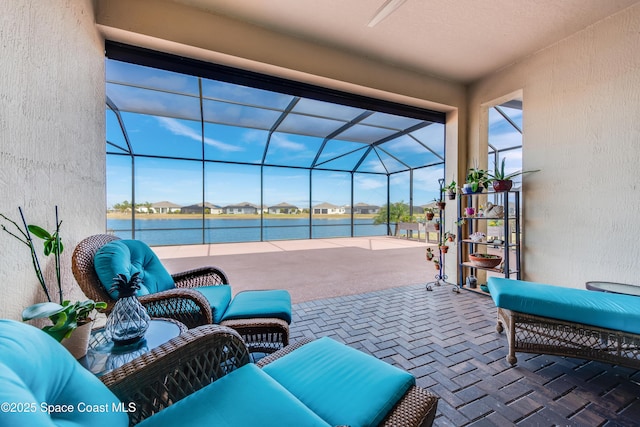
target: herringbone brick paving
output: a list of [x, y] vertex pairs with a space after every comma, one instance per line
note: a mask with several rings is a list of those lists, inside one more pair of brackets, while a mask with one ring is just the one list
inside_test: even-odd
[[434, 426], [640, 426], [640, 371], [591, 361], [553, 356], [518, 353], [518, 364], [512, 368], [506, 361], [506, 337], [495, 330], [495, 307], [491, 298], [464, 291], [458, 294], [451, 291], [452, 287], [437, 287], [427, 292], [424, 285], [414, 285], [363, 294], [293, 304], [292, 338], [329, 336], [411, 372], [417, 379], [417, 384], [432, 391], [440, 398]]

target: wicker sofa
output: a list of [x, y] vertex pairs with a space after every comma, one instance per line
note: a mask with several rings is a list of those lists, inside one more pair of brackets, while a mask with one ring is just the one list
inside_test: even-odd
[[259, 365], [249, 363], [248, 349], [237, 332], [221, 325], [207, 325], [192, 329], [130, 362], [98, 378], [87, 371], [57, 342], [36, 327], [9, 320], [0, 320], [0, 400], [15, 404], [16, 411], [0, 411], [0, 425], [107, 425], [114, 427], [139, 424], [148, 427], [175, 425], [188, 426], [214, 425], [237, 426], [258, 425], [265, 427], [350, 425], [427, 426], [433, 424], [438, 398], [416, 386], [410, 374], [363, 353], [327, 338], [286, 347], [263, 359]]
[[498, 332], [506, 331], [509, 350], [506, 359], [512, 365], [517, 363], [516, 352], [520, 352], [566, 356], [598, 361], [631, 367], [636, 369], [640, 368], [640, 298], [636, 296], [597, 292], [581, 289], [561, 287], [525, 281], [491, 277], [487, 284], [492, 297], [497, 307], [498, 322], [497, 327]]

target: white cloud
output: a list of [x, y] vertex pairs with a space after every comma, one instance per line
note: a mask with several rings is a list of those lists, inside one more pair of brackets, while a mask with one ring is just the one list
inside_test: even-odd
[[285, 137], [279, 134], [274, 134], [271, 140], [271, 144], [277, 148], [280, 148], [292, 151], [302, 151], [306, 149], [306, 147], [304, 144], [292, 141]]
[[363, 190], [373, 190], [381, 188], [386, 188], [386, 179], [378, 179], [357, 175], [355, 179], [358, 189]]
[[[186, 137], [196, 141], [201, 141], [201, 135], [197, 132], [173, 118], [157, 117], [157, 119], [161, 125], [174, 134], [177, 135]], [[204, 138], [204, 142], [209, 145], [223, 151], [243, 151], [243, 148], [210, 138]]]

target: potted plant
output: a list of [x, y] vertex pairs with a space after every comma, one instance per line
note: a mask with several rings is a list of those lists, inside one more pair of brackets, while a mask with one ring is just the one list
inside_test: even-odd
[[433, 260], [436, 270], [440, 270], [440, 264], [439, 259], [435, 258], [437, 259], [433, 259]]
[[443, 253], [447, 253], [449, 248], [448, 244], [449, 242], [453, 242], [456, 236], [449, 232], [447, 231], [443, 233], [442, 238], [439, 245], [440, 251]]
[[[60, 255], [64, 249], [60, 236], [60, 227], [62, 223], [58, 218], [58, 210], [55, 206], [56, 228], [54, 232], [50, 233], [41, 227], [26, 222], [22, 209], [18, 207], [23, 227], [3, 214], [0, 217], [13, 225], [16, 231], [10, 231], [4, 223], [0, 225], [3, 231], [14, 237], [29, 248], [32, 264], [42, 290], [47, 298], [47, 302], [34, 304], [24, 309], [22, 316], [24, 321], [41, 318], [49, 318], [53, 324], [42, 327], [42, 329], [59, 341], [66, 345], [71, 337], [74, 330], [83, 325], [89, 325], [82, 330], [86, 335], [87, 341], [92, 319], [90, 315], [97, 309], [106, 308], [106, 303], [90, 300], [80, 301], [73, 303], [63, 298], [60, 265]], [[52, 289], [47, 285], [40, 263], [32, 236], [42, 239], [44, 247], [43, 252], [45, 256], [54, 255], [56, 278], [56, 284], [59, 303], [53, 301]], [[83, 350], [86, 354], [86, 343]], [[74, 345], [73, 341], [69, 344]]]
[[444, 210], [446, 205], [446, 202], [442, 201], [444, 200], [434, 198], [433, 200], [438, 208], [440, 210]]
[[108, 305], [104, 302], [96, 302], [89, 299], [84, 301], [79, 301], [72, 303], [68, 300], [63, 301], [63, 304], [51, 302], [36, 303], [24, 309], [22, 313], [23, 321], [26, 321], [41, 318], [49, 318], [53, 324], [41, 328], [50, 335], [59, 341], [69, 337], [75, 328], [82, 325], [93, 321], [93, 316], [97, 310], [105, 309]]
[[456, 237], [456, 235], [448, 231], [444, 233], [443, 239], [449, 242], [454, 242]]
[[498, 192], [502, 192], [511, 190], [513, 183], [512, 179], [520, 175], [527, 173], [532, 173], [540, 170], [524, 171], [519, 171], [508, 174], [505, 173], [505, 164], [506, 158], [503, 157], [500, 168], [496, 163], [493, 173], [489, 175], [492, 180], [494, 191]]
[[429, 221], [433, 220], [435, 213], [435, 209], [431, 207], [426, 207], [424, 209], [426, 220]]
[[448, 185], [444, 187], [445, 192], [446, 190], [447, 195], [450, 200], [454, 200], [456, 196], [457, 189], [456, 185], [456, 181], [451, 181]]
[[479, 193], [483, 191], [483, 189], [488, 188], [492, 180], [488, 171], [480, 168], [476, 165], [468, 170], [466, 181], [464, 185], [464, 192], [468, 194], [473, 193]]
[[433, 259], [434, 258], [434, 254], [431, 248], [430, 247], [426, 249], [426, 259], [429, 261]]

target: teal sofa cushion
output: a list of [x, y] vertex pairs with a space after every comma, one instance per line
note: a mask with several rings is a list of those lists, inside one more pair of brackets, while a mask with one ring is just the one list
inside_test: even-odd
[[143, 242], [136, 240], [116, 240], [106, 244], [99, 249], [94, 257], [94, 264], [95, 270], [102, 284], [112, 298], [118, 299], [118, 290], [111, 291], [113, 284], [113, 278], [120, 274], [124, 274], [129, 278], [136, 272], [140, 272], [141, 288], [136, 294], [141, 296], [175, 288], [175, 284], [173, 278], [167, 271], [153, 251]]
[[272, 317], [281, 319], [291, 323], [291, 298], [289, 292], [285, 290], [255, 290], [251, 291], [244, 291], [237, 294], [229, 306], [222, 319], [224, 320], [254, 318], [261, 318]]
[[221, 427], [326, 427], [330, 426], [310, 410], [280, 385], [253, 364], [247, 364], [219, 379], [213, 383], [166, 408], [140, 423], [138, 427], [210, 426]]
[[409, 373], [371, 356], [340, 343], [328, 337], [324, 337], [303, 346], [265, 366], [263, 370], [283, 386], [314, 412], [331, 425], [347, 425], [354, 427], [374, 426], [379, 425], [411, 386], [415, 385], [415, 378]]
[[532, 282], [494, 277], [490, 277], [487, 284], [493, 299], [497, 307], [523, 313], [578, 323], [636, 334], [640, 334], [640, 298], [635, 296], [598, 292], [582, 289], [562, 287]]
[[120, 401], [97, 377], [81, 366], [63, 346], [44, 332], [30, 325], [9, 320], [0, 320], [0, 400], [9, 410], [0, 410], [0, 426], [76, 426], [103, 425], [111, 427], [128, 427], [129, 420], [126, 413], [119, 409]]
[[207, 300], [212, 310], [213, 318], [214, 323], [220, 323], [223, 315], [227, 309], [231, 300], [231, 287], [228, 285], [218, 285], [216, 286], [206, 286], [194, 288], [198, 292], [202, 293]]

